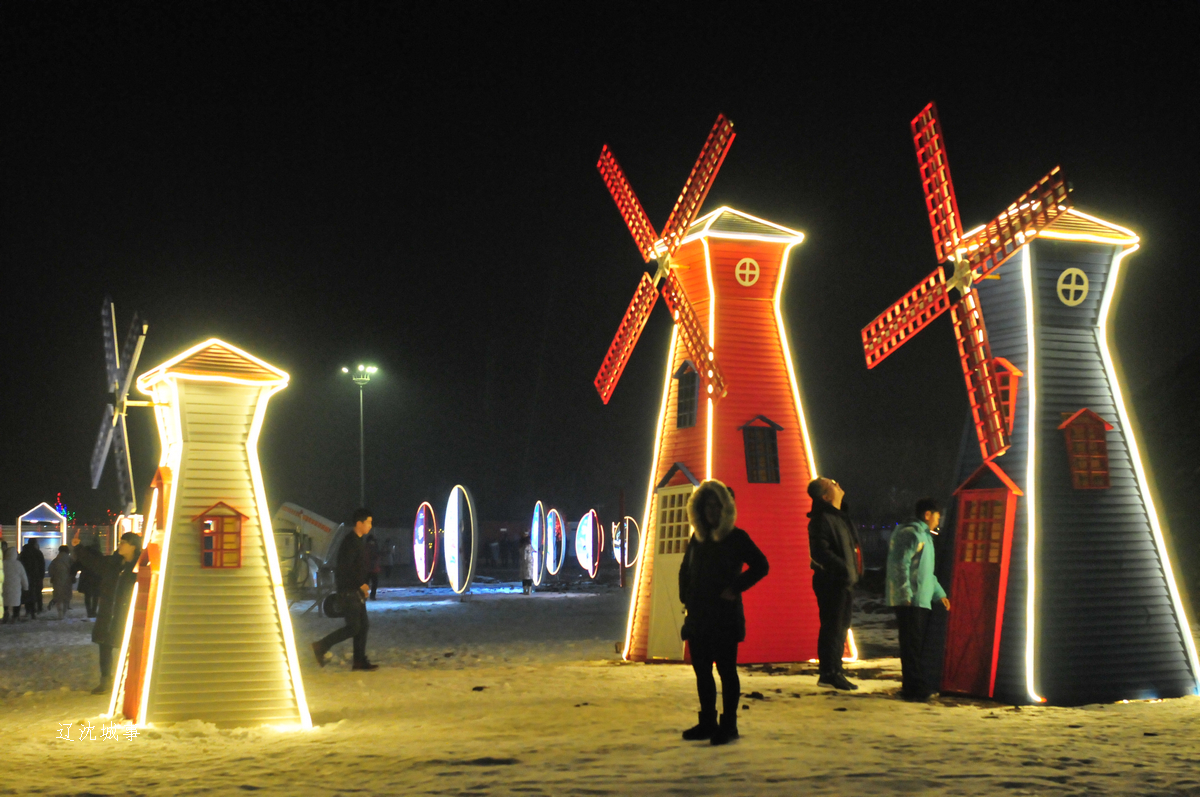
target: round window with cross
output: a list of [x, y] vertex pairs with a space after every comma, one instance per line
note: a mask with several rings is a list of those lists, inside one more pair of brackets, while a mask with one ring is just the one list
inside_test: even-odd
[[1064, 270], [1057, 279], [1057, 293], [1061, 302], [1070, 307], [1079, 306], [1086, 298], [1089, 291], [1089, 281], [1087, 275], [1081, 269], [1072, 267]]
[[742, 286], [747, 287], [753, 286], [759, 280], [760, 270], [759, 264], [753, 259], [748, 257], [740, 259], [735, 268], [735, 274], [738, 281]]

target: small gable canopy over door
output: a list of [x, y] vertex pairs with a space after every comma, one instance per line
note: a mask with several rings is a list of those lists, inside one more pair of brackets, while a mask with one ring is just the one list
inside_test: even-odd
[[956, 491], [957, 503], [953, 573], [950, 594], [953, 611], [949, 614], [942, 686], [944, 691], [986, 697], [994, 697], [1017, 499], [1023, 492], [995, 462], [987, 461]]
[[1107, 433], [1115, 427], [1090, 409], [1084, 408], [1072, 414], [1063, 413], [1064, 420], [1058, 428], [1064, 432], [1073, 489], [1108, 489], [1110, 485], [1109, 462], [1107, 444]]

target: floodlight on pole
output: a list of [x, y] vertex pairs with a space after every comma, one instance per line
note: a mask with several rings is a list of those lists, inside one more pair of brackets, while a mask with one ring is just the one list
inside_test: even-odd
[[[351, 377], [352, 381], [360, 388], [360, 500], [359, 507], [366, 506], [365, 495], [365, 434], [363, 408], [363, 388], [370, 382], [371, 376], [379, 371], [376, 366], [359, 364]], [[341, 367], [342, 374], [351, 374], [350, 369], [346, 367]]]

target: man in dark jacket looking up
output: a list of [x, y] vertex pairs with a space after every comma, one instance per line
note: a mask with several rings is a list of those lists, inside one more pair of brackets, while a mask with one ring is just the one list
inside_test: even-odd
[[81, 546], [77, 530], [72, 541], [72, 552], [84, 567], [92, 571], [98, 579], [98, 607], [91, 640], [98, 645], [101, 682], [91, 693], [102, 694], [111, 691], [113, 679], [113, 651], [121, 645], [126, 625], [132, 592], [138, 578], [134, 568], [141, 555], [142, 538], [131, 531], [123, 534], [114, 553], [106, 557], [94, 546]]
[[819, 673], [818, 685], [844, 690], [856, 690], [857, 686], [848, 680], [843, 669], [842, 659], [847, 633], [851, 623], [853, 589], [863, 573], [857, 530], [847, 513], [843, 500], [845, 492], [835, 480], [821, 476], [808, 484], [808, 493], [813, 502], [808, 529], [814, 592], [818, 603], [820, 626], [818, 641]]
[[[732, 491], [719, 481], [707, 479], [692, 493], [687, 508], [692, 530], [679, 572], [679, 595], [688, 612], [680, 636], [689, 643], [692, 664], [696, 677], [700, 708], [698, 724], [682, 733], [685, 740], [709, 739], [714, 746], [738, 739], [737, 710], [740, 697], [740, 681], [737, 671], [737, 648], [746, 635], [746, 624], [741, 594], [767, 575], [769, 566], [766, 558], [745, 531], [735, 527], [737, 513]], [[712, 672], [714, 664], [721, 679], [723, 713], [718, 723], [716, 711], [716, 687]]]
[[353, 636], [353, 660], [352, 669], [370, 671], [378, 669], [378, 665], [370, 662], [365, 654], [368, 631], [368, 621], [365, 601], [369, 594], [367, 557], [363, 538], [371, 531], [373, 519], [370, 511], [360, 507], [353, 513], [354, 532], [345, 536], [338, 550], [335, 577], [338, 604], [346, 622], [345, 626], [311, 644], [319, 666], [326, 666], [325, 655], [333, 645]]

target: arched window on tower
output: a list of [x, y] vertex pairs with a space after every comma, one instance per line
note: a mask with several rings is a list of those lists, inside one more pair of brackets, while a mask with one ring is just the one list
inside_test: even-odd
[[697, 370], [691, 360], [684, 360], [673, 376], [677, 383], [677, 409], [676, 416], [678, 429], [695, 427], [697, 420], [697, 411], [699, 392], [699, 380]]
[[747, 474], [747, 482], [752, 483], [780, 483], [780, 472], [777, 439], [777, 432], [784, 428], [763, 415], [759, 415], [739, 428], [743, 433]]

